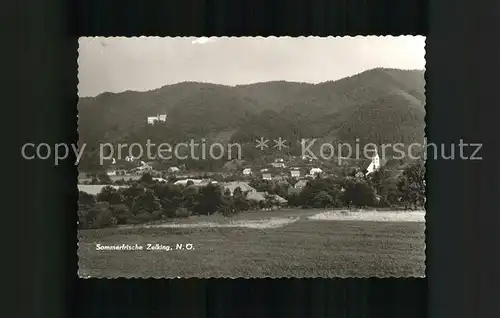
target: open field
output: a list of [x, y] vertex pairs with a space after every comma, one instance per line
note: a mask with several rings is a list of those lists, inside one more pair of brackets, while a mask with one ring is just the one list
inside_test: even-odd
[[[386, 215], [382, 221], [374, 221], [373, 215], [366, 220], [341, 220], [338, 216], [332, 220], [325, 218], [322, 210], [296, 210], [244, 213], [232, 218], [225, 218], [221, 216], [196, 217], [186, 220], [145, 226], [79, 231], [79, 276], [84, 277], [298, 277], [318, 277], [423, 276], [425, 267], [425, 223], [401, 219], [402, 212], [398, 212], [400, 220], [389, 220]], [[172, 250], [136, 251], [129, 250], [115, 251], [103, 251], [96, 248], [96, 244], [107, 245], [137, 244], [147, 249], [147, 244], [169, 246]], [[177, 244], [183, 244], [182, 248], [176, 249]]]
[[96, 195], [100, 192], [101, 192], [102, 188], [107, 187], [105, 186], [110, 186], [116, 189], [122, 188], [127, 186], [106, 185], [88, 185], [78, 184], [78, 188], [80, 192], [81, 191], [85, 192], [89, 194]]
[[[113, 182], [121, 180], [130, 181], [134, 181], [138, 180], [143, 176], [141, 175], [121, 175], [117, 176], [109, 176], [109, 177]], [[79, 183], [86, 182], [90, 182], [92, 179], [93, 178], [79, 177], [78, 180]]]
[[342, 211], [327, 211], [329, 212], [318, 213], [307, 218], [311, 220], [340, 221], [358, 221], [393, 222], [425, 222], [425, 212], [421, 211], [369, 211], [360, 212]]

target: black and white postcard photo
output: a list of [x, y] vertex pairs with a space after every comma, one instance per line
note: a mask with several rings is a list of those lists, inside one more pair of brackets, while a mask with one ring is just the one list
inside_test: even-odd
[[222, 38], [168, 37], [83, 37], [79, 39], [78, 60], [78, 144], [74, 147], [78, 168], [78, 275], [82, 278], [248, 278], [425, 277], [425, 207], [426, 197], [425, 164], [428, 145], [425, 134], [425, 36], [358, 36], [354, 37], [226, 37]]

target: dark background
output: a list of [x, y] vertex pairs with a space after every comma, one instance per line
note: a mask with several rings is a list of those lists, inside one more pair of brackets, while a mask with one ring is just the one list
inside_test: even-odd
[[[1, 87], [4, 148], [1, 152], [4, 182], [2, 188], [3, 200], [2, 265], [7, 297], [1, 297], [16, 314], [1, 315], [8, 317], [320, 317], [500, 317], [500, 261], [500, 209], [496, 199], [500, 197], [500, 162], [495, 155], [500, 144], [498, 131], [499, 107], [498, 87], [500, 76], [498, 23], [500, 16], [500, 4], [453, 0], [294, 1], [173, 1], [33, 0], [12, 2], [2, 11]], [[460, 137], [469, 142], [483, 142], [482, 161], [427, 160], [428, 199], [427, 206], [427, 279], [410, 278], [307, 280], [294, 279], [218, 280], [80, 280], [76, 278], [76, 230], [77, 170], [70, 160], [56, 168], [51, 161], [24, 161], [19, 152], [24, 142], [75, 143], [77, 139], [77, 36], [129, 36], [290, 35], [390, 35], [427, 35], [427, 125], [426, 132], [429, 142], [458, 144]]]

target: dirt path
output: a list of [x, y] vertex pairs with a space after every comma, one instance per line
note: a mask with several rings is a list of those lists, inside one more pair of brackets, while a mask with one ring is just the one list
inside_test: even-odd
[[425, 222], [425, 211], [391, 211], [387, 212], [383, 211], [364, 211], [360, 212], [342, 211], [326, 211], [328, 212], [319, 213], [307, 218], [310, 220], [325, 221], [357, 221], [402, 222]]
[[295, 222], [299, 220], [299, 217], [289, 217], [285, 218], [272, 218], [261, 220], [242, 220], [230, 221], [225, 223], [213, 222], [183, 223], [169, 223], [146, 225], [140, 227], [147, 228], [202, 228], [225, 227], [241, 227], [258, 229], [279, 228]]

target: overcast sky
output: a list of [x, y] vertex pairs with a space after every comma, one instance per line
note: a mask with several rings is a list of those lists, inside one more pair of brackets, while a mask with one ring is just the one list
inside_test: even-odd
[[109, 38], [99, 37], [79, 39], [79, 83], [78, 87], [80, 96], [94, 96], [104, 92], [119, 92], [127, 90], [145, 91], [184, 81], [196, 81], [232, 85], [277, 80], [295, 81], [316, 83], [350, 76], [375, 67], [385, 67], [407, 69], [425, 69], [425, 37], [419, 36], [381, 37], [286, 38], [167, 38], [151, 37], [129, 38], [121, 37]]

